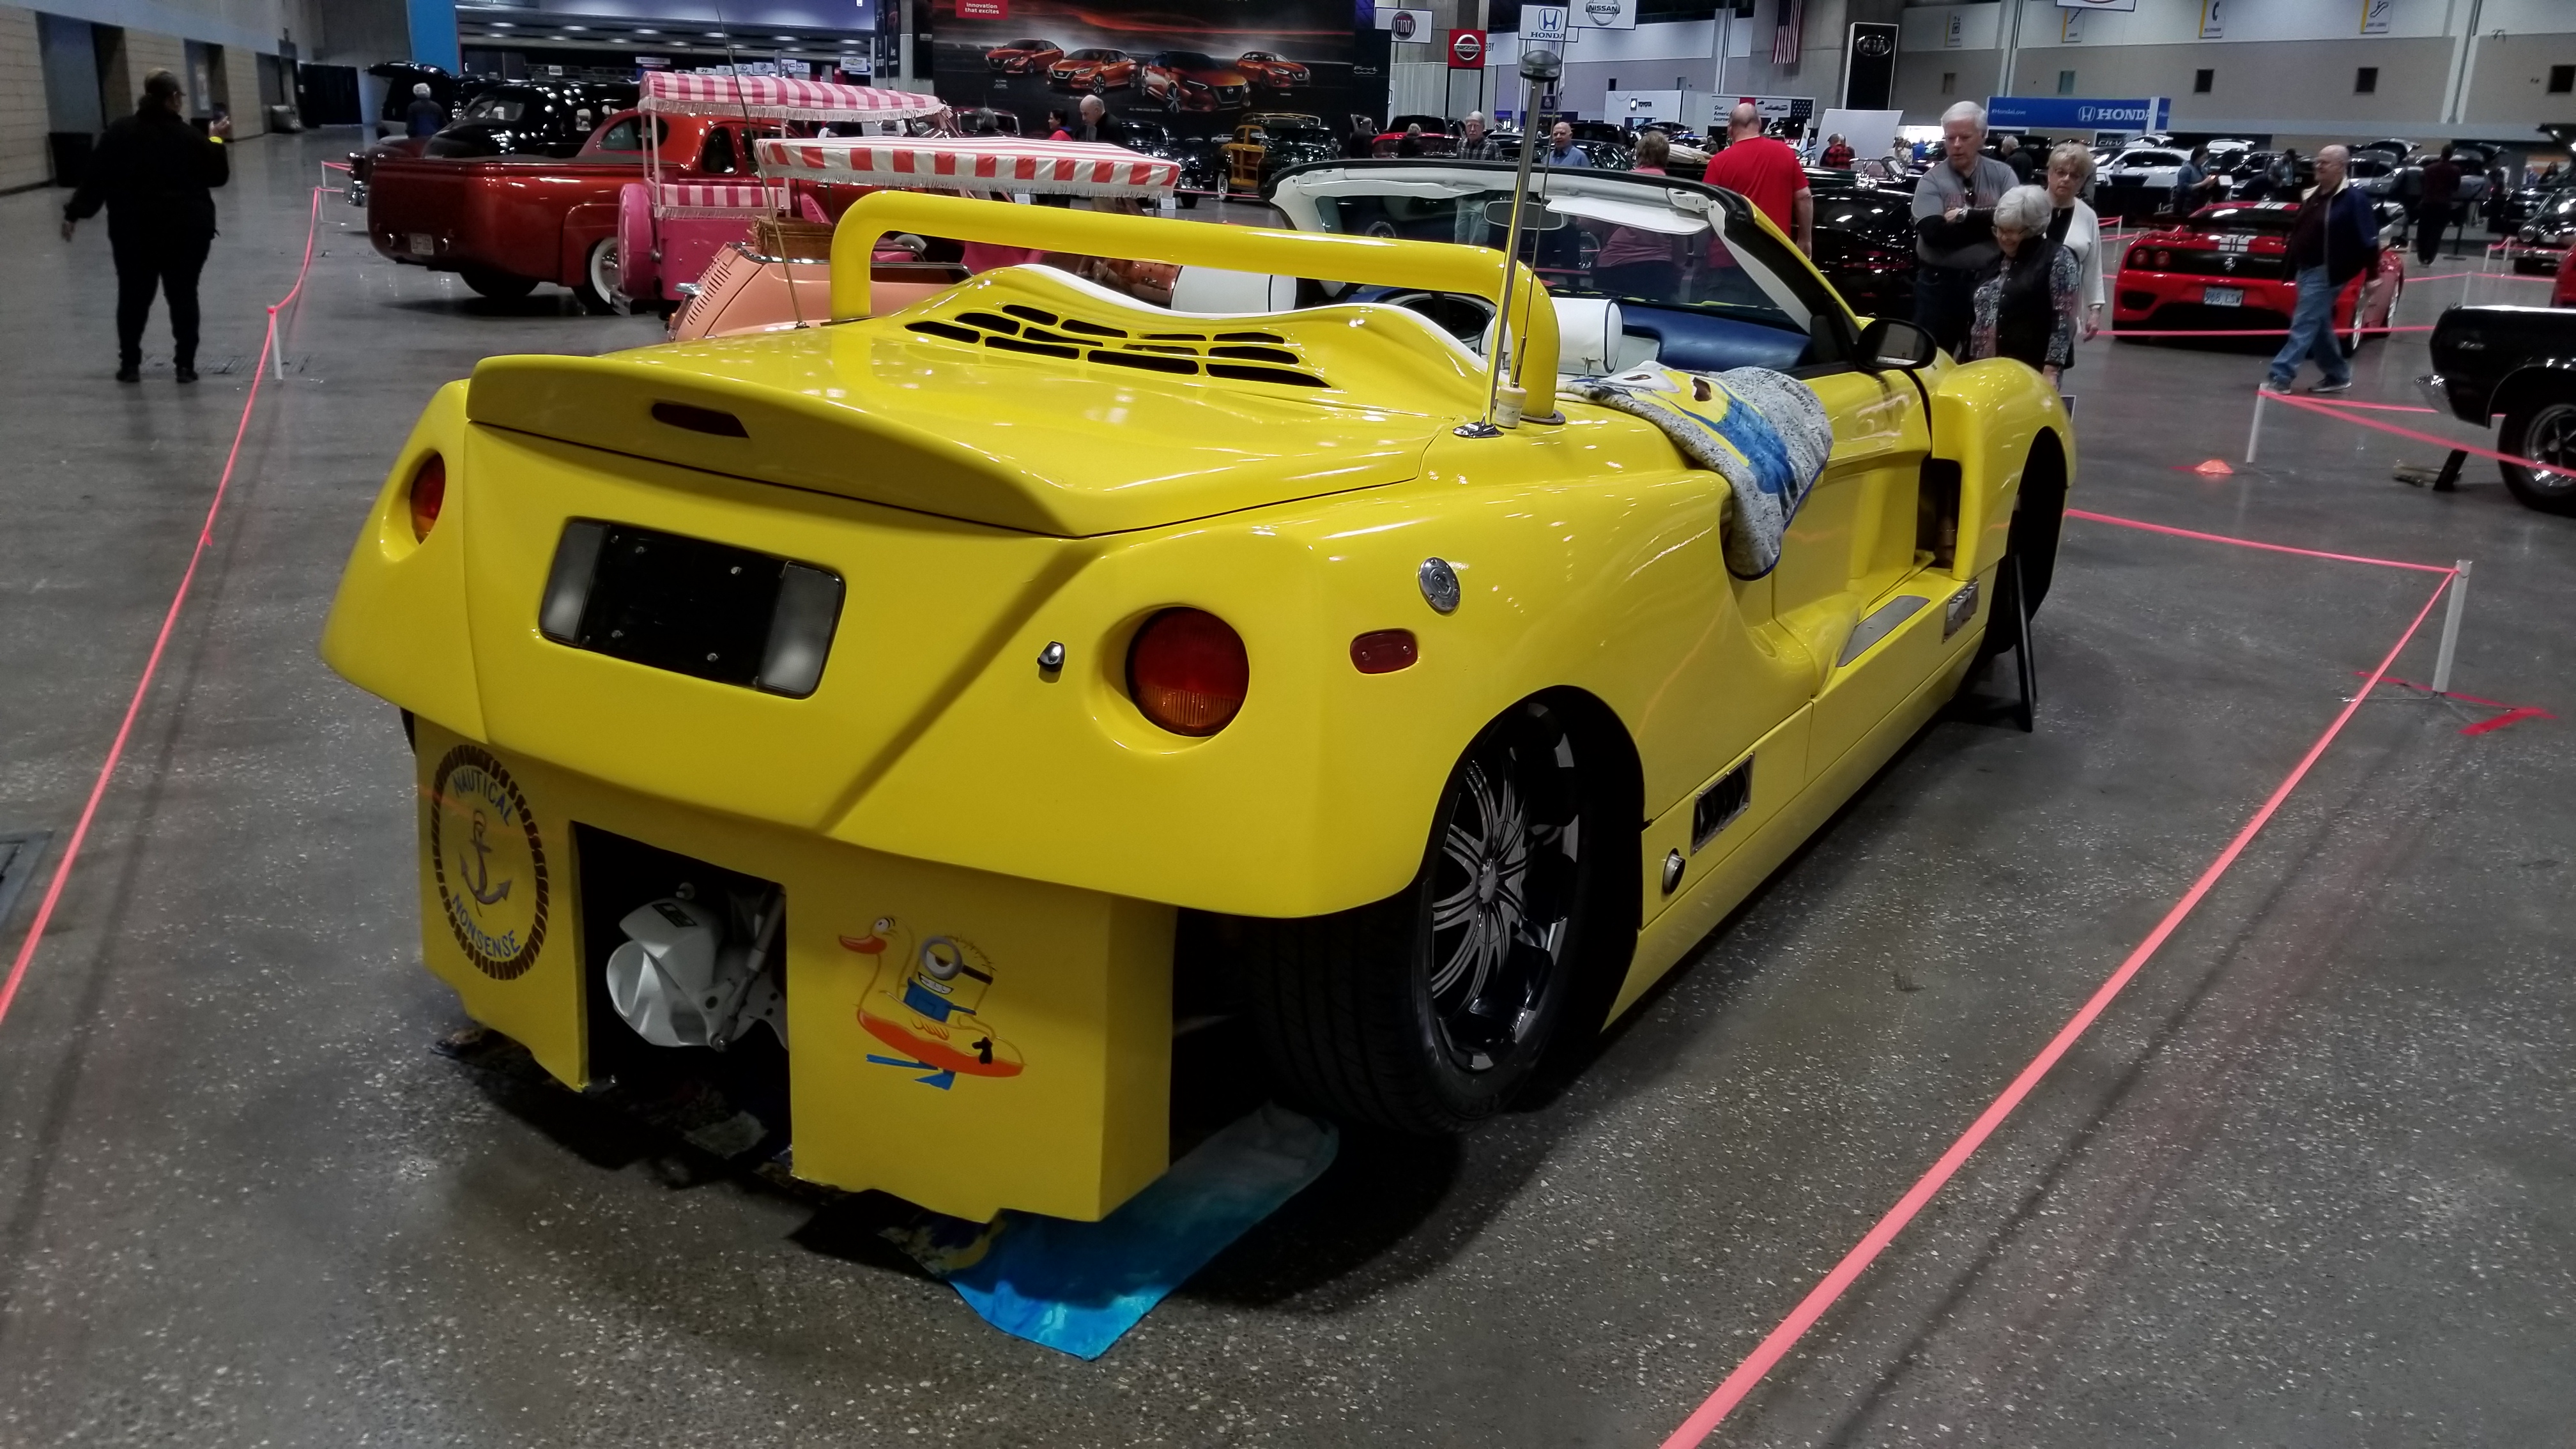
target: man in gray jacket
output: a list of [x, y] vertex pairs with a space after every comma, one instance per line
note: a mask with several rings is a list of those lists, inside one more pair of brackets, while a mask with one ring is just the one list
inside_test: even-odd
[[1972, 319], [1973, 297], [1979, 275], [2000, 253], [1991, 236], [1992, 207], [2018, 183], [2012, 170], [2001, 161], [1980, 154], [1987, 130], [1984, 109], [1964, 100], [1948, 110], [1942, 118], [1944, 160], [1928, 169], [1917, 183], [1912, 213], [1917, 233], [1918, 265], [1915, 284], [1915, 319], [1953, 357], [1963, 356]]

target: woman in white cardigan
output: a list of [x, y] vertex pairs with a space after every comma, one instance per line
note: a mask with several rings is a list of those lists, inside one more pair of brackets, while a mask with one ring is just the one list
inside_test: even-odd
[[2077, 256], [2081, 269], [2078, 297], [2082, 334], [2087, 340], [2098, 334], [2106, 298], [2104, 279], [2104, 248], [2095, 211], [2078, 195], [2091, 183], [2095, 161], [2089, 148], [2073, 140], [2060, 144], [2049, 154], [2046, 186], [2055, 211], [2048, 235]]

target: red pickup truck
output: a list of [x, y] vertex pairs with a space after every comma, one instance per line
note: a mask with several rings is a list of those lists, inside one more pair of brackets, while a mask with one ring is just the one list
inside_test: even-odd
[[[611, 115], [569, 160], [534, 154], [467, 159], [379, 155], [367, 191], [368, 230], [375, 249], [396, 262], [455, 272], [478, 293], [493, 298], [523, 298], [541, 281], [570, 287], [592, 311], [612, 311], [617, 293], [617, 237], [620, 189], [645, 175], [645, 117], [630, 109]], [[753, 167], [750, 139], [781, 133], [780, 123], [708, 116], [666, 115], [648, 121], [657, 127], [663, 177], [676, 182], [748, 177]]]

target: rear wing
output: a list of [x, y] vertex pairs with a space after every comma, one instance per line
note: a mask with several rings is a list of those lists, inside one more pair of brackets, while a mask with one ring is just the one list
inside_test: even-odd
[[[890, 232], [914, 232], [956, 240], [1348, 283], [1409, 287], [1482, 296], [1500, 308], [1512, 263], [1498, 250], [1459, 244], [1256, 228], [1020, 205], [911, 192], [881, 191], [861, 197], [842, 215], [833, 240], [830, 307], [835, 322], [870, 316], [871, 263], [879, 241]], [[1553, 389], [1560, 349], [1556, 311], [1531, 269], [1520, 265], [1508, 335], [1513, 376], [1536, 379], [1535, 388]]]

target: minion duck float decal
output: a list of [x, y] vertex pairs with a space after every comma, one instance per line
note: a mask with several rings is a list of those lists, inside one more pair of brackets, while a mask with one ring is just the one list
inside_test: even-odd
[[912, 934], [891, 917], [880, 917], [866, 936], [838, 938], [845, 949], [876, 961], [871, 983], [858, 1008], [859, 1022], [868, 1033], [905, 1056], [868, 1055], [870, 1063], [926, 1073], [918, 1082], [948, 1091], [957, 1076], [1004, 1078], [1019, 1075], [1024, 1065], [1018, 1050], [999, 1036], [980, 1011], [994, 980], [989, 959], [974, 944], [952, 936], [930, 936], [914, 946]]

